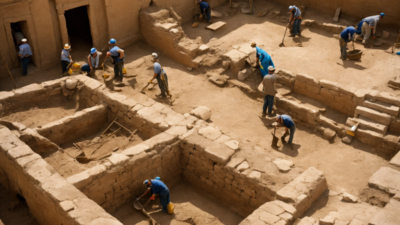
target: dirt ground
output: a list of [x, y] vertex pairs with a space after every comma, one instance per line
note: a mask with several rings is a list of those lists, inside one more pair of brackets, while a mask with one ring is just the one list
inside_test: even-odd
[[[27, 205], [26, 202], [22, 201], [14, 201], [15, 199], [11, 200], [11, 196], [9, 195], [12, 193], [8, 193], [4, 187], [0, 185], [0, 219], [4, 224], [5, 225], [39, 225], [30, 213]], [[13, 210], [9, 210], [10, 205], [15, 207], [14, 208]]]
[[49, 123], [74, 114], [76, 111], [76, 101], [71, 100], [67, 100], [63, 97], [52, 97], [46, 101], [31, 103], [32, 104], [25, 103], [10, 112], [4, 114], [0, 116], [1, 119], [13, 122], [17, 122], [21, 123], [30, 128], [34, 128], [45, 125]]
[[[190, 225], [205, 225], [209, 224], [214, 225], [235, 225], [240, 223], [244, 219], [218, 203], [205, 193], [198, 190], [192, 190], [194, 188], [182, 182], [170, 188], [170, 198], [175, 207], [174, 213], [173, 215], [162, 212], [162, 207], [159, 203], [159, 199], [156, 199], [154, 205], [147, 205], [146, 209], [155, 220], [160, 224], [183, 225], [187, 224]], [[146, 225], [150, 224], [145, 216], [140, 212], [135, 210], [131, 201], [118, 209], [112, 215], [125, 225], [131, 225], [135, 224], [140, 225]]]
[[[222, 88], [216, 86], [208, 81], [203, 69], [188, 71], [186, 67], [172, 60], [167, 56], [143, 42], [138, 42], [125, 48], [126, 57], [125, 66], [128, 71], [126, 84], [121, 93], [131, 98], [139, 98], [144, 95], [139, 92], [153, 76], [151, 57], [152, 52], [159, 53], [161, 64], [168, 75], [170, 89], [174, 100], [172, 108], [177, 112], [186, 113], [198, 106], [203, 105], [209, 107], [212, 111], [211, 121], [228, 135], [242, 143], [252, 144], [259, 147], [258, 153], [251, 148], [242, 150], [239, 154], [245, 155], [250, 164], [257, 163], [264, 158], [260, 154], [273, 159], [278, 157], [293, 160], [298, 173], [312, 165], [325, 174], [330, 190], [340, 193], [345, 192], [359, 196], [360, 191], [367, 187], [369, 178], [381, 167], [389, 165], [387, 158], [379, 157], [375, 149], [356, 140], [350, 145], [343, 144], [340, 140], [330, 143], [313, 133], [313, 129], [305, 124], [298, 123], [294, 140], [295, 150], [284, 147], [275, 150], [270, 147], [272, 139], [270, 127], [266, 127], [260, 117], [263, 100], [251, 98], [237, 88], [229, 86]], [[339, 61], [340, 52], [337, 39], [330, 33], [320, 30], [304, 28], [301, 38], [285, 38], [286, 47], [279, 48], [285, 28], [286, 7], [268, 2], [256, 1], [255, 11], [266, 9], [271, 10], [280, 9], [283, 16], [279, 17], [270, 16], [260, 17], [245, 15], [239, 12], [221, 18], [228, 24], [216, 33], [205, 29], [206, 23], [202, 23], [196, 28], [191, 27], [192, 22], [184, 23], [183, 27], [189, 38], [201, 36], [204, 43], [224, 54], [236, 46], [247, 46], [254, 41], [271, 55], [276, 67], [298, 73], [304, 73], [319, 79], [325, 79], [351, 85], [360, 88], [372, 88], [391, 92], [396, 94], [400, 93], [387, 87], [387, 82], [397, 74], [400, 68], [400, 57], [384, 52], [390, 47], [385, 45], [372, 49], [356, 42], [356, 49], [361, 49], [365, 52], [361, 61]], [[33, 71], [26, 77], [16, 77], [17, 85], [23, 85], [58, 78], [60, 68], [58, 64], [52, 69], [44, 71]], [[333, 207], [343, 210], [347, 208], [340, 202], [326, 200], [311, 212], [317, 215], [326, 215]], [[115, 215], [126, 224], [143, 222], [144, 217], [140, 219], [131, 217], [133, 209], [128, 205], [119, 209]], [[313, 11], [307, 9], [304, 19], [315, 19], [321, 22], [331, 22], [331, 16], [320, 15]], [[169, 104], [170, 100], [157, 98], [160, 89], [156, 86], [154, 90], [147, 90], [145, 94], [159, 102]], [[344, 122], [342, 116], [329, 111], [327, 117], [336, 119], [340, 122]], [[12, 84], [0, 81], [0, 90], [12, 90]], [[346, 18], [339, 23], [354, 24], [361, 18]], [[223, 14], [229, 10], [226, 4], [215, 9]], [[393, 30], [392, 28], [378, 25], [378, 31], [382, 29]], [[309, 105], [320, 107], [317, 103], [310, 101]], [[99, 72], [94, 79], [102, 80]], [[283, 127], [277, 131], [278, 135], [283, 132]], [[279, 172], [275, 179], [279, 182]], [[165, 221], [172, 220], [167, 215]], [[79, 59], [84, 60], [86, 54]]]

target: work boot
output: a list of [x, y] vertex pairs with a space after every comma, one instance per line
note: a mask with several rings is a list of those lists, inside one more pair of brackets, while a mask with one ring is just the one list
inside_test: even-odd
[[296, 37], [294, 36], [296, 35], [293, 34], [289, 35], [289, 37]]

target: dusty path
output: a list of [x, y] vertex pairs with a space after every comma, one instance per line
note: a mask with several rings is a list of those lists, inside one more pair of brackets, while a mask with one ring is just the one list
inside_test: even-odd
[[[160, 211], [161, 210], [158, 198], [153, 205], [149, 205], [145, 208], [157, 222], [161, 224], [168, 224], [187, 225], [191, 224], [202, 225], [206, 225], [210, 224], [215, 225], [236, 225], [240, 223], [245, 218], [243, 218], [228, 210], [223, 206], [219, 204], [208, 196], [208, 195], [198, 190], [195, 190], [190, 186], [184, 183], [180, 183], [170, 189], [170, 197], [175, 207], [175, 214], [171, 215]], [[150, 224], [146, 221], [146, 217], [141, 213], [135, 210], [130, 202], [117, 209], [112, 215], [125, 225], [131, 225], [135, 224], [145, 225]]]

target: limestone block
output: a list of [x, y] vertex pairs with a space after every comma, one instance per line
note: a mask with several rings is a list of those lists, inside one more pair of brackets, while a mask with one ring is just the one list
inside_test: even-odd
[[0, 102], [5, 101], [13, 97], [14, 95], [14, 93], [12, 92], [7, 92], [3, 91], [1, 92], [0, 93]]
[[336, 82], [326, 80], [322, 79], [320, 80], [320, 84], [323, 88], [330, 89], [335, 91], [339, 91], [339, 86], [341, 85]]
[[356, 87], [348, 86], [350, 85], [345, 85], [341, 84], [340, 86], [339, 84], [339, 90], [340, 94], [342, 94], [350, 96], [352, 98], [357, 89]]
[[35, 154], [28, 155], [24, 157], [19, 158], [16, 160], [18, 165], [19, 165], [23, 168], [25, 168], [28, 163], [29, 165], [29, 163], [38, 159], [42, 159], [42, 158], [39, 154], [33, 153]]
[[165, 132], [163, 132], [141, 143], [142, 144], [148, 146], [150, 150], [156, 146], [161, 145], [166, 145], [171, 144], [178, 140], [178, 136], [174, 136]]
[[303, 81], [296, 80], [295, 83], [295, 91], [299, 90], [300, 89], [304, 89], [305, 91], [306, 87], [306, 83], [302, 82]]
[[320, 82], [316, 79], [308, 75], [304, 74], [297, 74], [295, 79], [297, 80], [295, 81], [298, 81], [308, 84], [315, 86], [320, 86]]
[[259, 217], [261, 221], [263, 221], [268, 224], [274, 224], [280, 220], [280, 217], [277, 216], [265, 211], [264, 211], [260, 213], [260, 217]]
[[74, 175], [67, 178], [67, 182], [68, 182], [73, 185], [79, 189], [83, 188], [85, 186], [91, 182], [92, 182], [93, 178], [89, 174], [87, 171], [83, 171], [83, 172]]
[[8, 156], [14, 159], [16, 159], [33, 154], [35, 154], [34, 153], [30, 147], [26, 145], [19, 145], [7, 151]]
[[227, 168], [232, 169], [233, 169], [244, 161], [245, 161], [245, 158], [232, 158], [228, 164], [227, 163]]
[[372, 90], [370, 89], [358, 89], [354, 92], [353, 101], [354, 102], [358, 104], [359, 104], [365, 100], [365, 96]]
[[134, 107], [136, 106], [137, 102], [136, 100], [135, 102], [135, 100], [131, 98], [126, 98], [128, 99], [123, 100], [120, 105], [119, 110], [125, 112], [129, 111]]
[[301, 219], [296, 225], [316, 225], [317, 221], [317, 220], [311, 217], [305, 217]]
[[211, 115], [211, 110], [208, 108], [204, 106], [200, 106], [196, 108], [191, 111], [190, 114], [195, 116], [201, 119], [206, 121], [210, 119]]
[[231, 140], [224, 143], [224, 144], [231, 148], [231, 149], [235, 150], [235, 151], [239, 149], [239, 142], [235, 140]]
[[[102, 83], [98, 81], [91, 78], [84, 81], [85, 88], [86, 86], [89, 90], [93, 91], [97, 89], [103, 85]], [[104, 92], [103, 93], [104, 95]]]
[[45, 160], [41, 159], [37, 159], [27, 163], [25, 171], [31, 178], [33, 180], [37, 183], [43, 183], [55, 172], [54, 170]]
[[249, 163], [246, 161], [242, 162], [237, 168], [237, 170], [240, 172], [242, 172], [246, 170], [250, 167]]
[[[297, 210], [296, 218], [306, 211], [311, 205], [327, 188], [327, 182], [323, 173], [313, 167], [311, 167], [304, 172], [278, 191], [276, 195], [278, 200], [282, 200], [288, 202], [294, 203]], [[303, 195], [307, 197], [304, 199], [298, 198]]]
[[112, 164], [116, 166], [116, 165], [120, 165], [121, 166], [129, 160], [129, 156], [128, 158], [127, 156], [123, 154], [113, 153], [107, 160], [111, 162]]
[[33, 99], [41, 97], [40, 94], [41, 96], [44, 92], [44, 87], [41, 85], [34, 83], [17, 89], [14, 92], [15, 97], [20, 97], [23, 95], [25, 99], [23, 100], [29, 99]]
[[269, 202], [273, 204], [274, 204], [280, 207], [292, 215], [295, 215], [297, 211], [294, 207], [294, 206], [291, 205], [282, 201], [278, 200], [274, 200], [274, 201]]
[[248, 174], [248, 178], [253, 179], [260, 179], [261, 177], [261, 172], [253, 170], [252, 172]]
[[368, 100], [365, 100], [362, 104], [363, 106], [380, 111], [381, 112], [386, 113], [393, 116], [397, 117], [399, 114], [400, 108], [397, 106], [390, 104], [378, 101], [372, 102]]
[[291, 169], [294, 165], [295, 164], [291, 161], [279, 158], [278, 158], [273, 161], [273, 162], [278, 168], [280, 172], [284, 172], [285, 173], [291, 170]]
[[358, 197], [355, 196], [345, 192], [344, 194], [343, 192], [342, 201], [346, 202], [355, 203], [359, 202], [358, 201]]
[[179, 136], [185, 134], [187, 131], [187, 127], [185, 126], [173, 126], [166, 131], [165, 132], [171, 135], [175, 136]]
[[211, 140], [215, 140], [221, 136], [222, 135], [220, 131], [217, 128], [210, 126], [207, 127], [199, 129], [199, 134], [200, 134], [207, 138]]
[[223, 134], [219, 137], [219, 138], [215, 140], [217, 143], [224, 143], [229, 141], [230, 140], [232, 139], [228, 136]]
[[160, 112], [167, 106], [163, 104], [158, 102], [155, 102], [151, 107]]
[[102, 165], [97, 165], [87, 170], [88, 174], [91, 176], [95, 179], [99, 177], [100, 175], [105, 174], [103, 173], [107, 170], [106, 166]]
[[171, 126], [173, 126], [178, 124], [186, 118], [181, 114], [178, 113], [174, 115], [169, 115], [163, 120]]
[[[43, 190], [49, 194], [55, 201], [60, 202], [71, 200], [78, 198], [86, 198], [86, 196], [70, 183], [58, 174], [56, 173], [46, 178], [42, 185]], [[81, 189], [84, 185], [82, 184], [78, 184], [82, 186], [80, 187]]]
[[368, 118], [372, 120], [385, 125], [389, 125], [391, 121], [391, 116], [385, 113], [382, 113], [372, 109], [361, 106], [357, 106], [356, 110], [355, 111], [355, 116], [353, 117], [358, 117], [358, 115], [360, 115]]
[[380, 93], [379, 92], [378, 90], [372, 90], [367, 94], [366, 94], [365, 98], [369, 100], [374, 101], [376, 100], [376, 96]]
[[334, 95], [330, 92], [328, 88], [321, 88], [320, 93], [321, 96], [329, 102], [334, 100]]
[[370, 130], [366, 130], [359, 128], [358, 128], [355, 133], [355, 138], [361, 141], [362, 142], [376, 147], [381, 146], [384, 141], [384, 139], [381, 134]]
[[58, 79], [42, 82], [41, 84], [44, 88], [51, 89], [58, 87], [59, 87], [61, 82], [69, 78], [67, 77], [63, 77]]
[[349, 225], [366, 225], [364, 222], [358, 219], [354, 219], [350, 221]]
[[236, 74], [245, 67], [245, 59], [247, 58], [247, 54], [244, 53], [235, 49], [234, 49], [223, 55], [231, 60], [231, 61], [230, 65], [232, 73], [235, 74]]
[[74, 203], [71, 201], [67, 200], [67, 201], [60, 202], [60, 205], [64, 211], [68, 212], [72, 210], [76, 207]]
[[209, 50], [209, 46], [208, 46], [204, 44], [202, 45], [200, 45], [199, 48], [199, 52], [202, 53], [203, 53]]
[[235, 152], [227, 146], [219, 144], [214, 144], [216, 145], [213, 145], [206, 147], [204, 151], [205, 155], [211, 159], [213, 161], [220, 164], [221, 165], [225, 165], [231, 157]]
[[381, 210], [379, 211], [373, 216], [369, 222], [369, 225], [391, 225], [400, 224], [400, 215], [399, 217], [400, 209], [400, 202], [396, 200], [392, 199], [391, 199], [387, 205]]
[[335, 223], [335, 217], [333, 217], [329, 215], [325, 216], [324, 218], [319, 220], [319, 225], [334, 225]]
[[281, 214], [278, 216], [287, 222], [290, 221], [294, 220], [293, 219], [293, 215], [289, 214], [291, 213], [285, 212]]
[[400, 100], [399, 96], [393, 96], [395, 95], [387, 92], [381, 92], [376, 96], [376, 100], [381, 101], [386, 103], [395, 105], [400, 107]]
[[96, 218], [98, 219], [95, 219], [91, 222], [87, 225], [123, 225], [122, 223], [115, 219], [103, 218]]
[[400, 151], [390, 160], [390, 164], [400, 167]]
[[306, 90], [314, 94], [319, 94], [320, 92], [321, 87], [319, 86], [312, 85], [306, 84]]
[[328, 128], [325, 128], [323, 132], [323, 135], [324, 139], [325, 139], [329, 141], [333, 141], [333, 140], [335, 137], [336, 136], [336, 132]]
[[387, 167], [382, 167], [370, 177], [368, 184], [370, 187], [374, 187], [379, 189], [390, 194], [395, 194], [399, 192], [400, 192], [400, 171]]
[[278, 215], [277, 216], [285, 212], [286, 211], [279, 206], [275, 204], [268, 202], [266, 203], [259, 208], [274, 215]]
[[156, 125], [159, 124], [164, 121], [164, 117], [165, 119], [166, 115], [162, 114], [151, 107], [144, 107], [137, 111], [138, 116]]

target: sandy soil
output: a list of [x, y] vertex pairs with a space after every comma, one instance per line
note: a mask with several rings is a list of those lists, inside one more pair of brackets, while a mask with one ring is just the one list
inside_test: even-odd
[[30, 128], [34, 128], [45, 125], [49, 123], [74, 114], [76, 112], [75, 105], [76, 107], [76, 102], [72, 100], [67, 100], [63, 97], [53, 97], [45, 101], [37, 103], [27, 104], [22, 105], [12, 111], [0, 116], [4, 120], [21, 123]]
[[[10, 193], [8, 193], [4, 187], [0, 185], [0, 219], [4, 224], [5, 225], [39, 225], [30, 213], [27, 205], [26, 202], [20, 200], [18, 204], [17, 203], [13, 204], [15, 207], [13, 211], [8, 210], [11, 199]], [[13, 199], [12, 202], [17, 202], [19, 201], [13, 201], [17, 199]]]
[[[201, 191], [195, 190], [190, 186], [184, 183], [180, 183], [170, 189], [170, 198], [175, 207], [175, 213], [172, 215], [161, 212], [161, 206], [157, 198], [153, 205], [146, 206], [146, 209], [155, 220], [160, 224], [183, 225], [187, 224], [204, 225], [208, 224], [217, 225], [235, 225], [240, 223], [244, 218], [241, 217], [230, 211], [223, 206], [218, 204], [217, 202]], [[133, 208], [132, 203], [127, 203], [112, 214], [115, 217], [125, 225], [130, 225], [134, 224], [141, 225], [148, 225], [149, 223], [144, 215]]]

